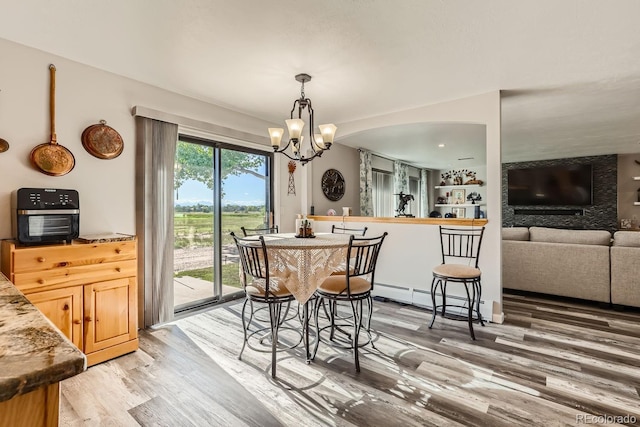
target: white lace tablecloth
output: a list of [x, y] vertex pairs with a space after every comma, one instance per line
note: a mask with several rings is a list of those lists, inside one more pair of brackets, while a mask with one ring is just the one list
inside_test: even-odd
[[269, 269], [271, 275], [283, 280], [289, 290], [300, 303], [306, 303], [321, 283], [335, 271], [345, 264], [350, 235], [346, 234], [317, 234], [315, 238], [295, 238], [293, 233], [289, 234], [276, 234], [264, 235], [269, 261]]

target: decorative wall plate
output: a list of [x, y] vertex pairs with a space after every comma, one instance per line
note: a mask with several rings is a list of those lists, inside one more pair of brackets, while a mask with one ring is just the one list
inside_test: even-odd
[[120, 134], [114, 129], [107, 125], [105, 120], [100, 120], [100, 124], [91, 125], [84, 130], [81, 136], [82, 146], [92, 155], [100, 159], [112, 159], [119, 156], [122, 152], [124, 147], [123, 140]]
[[344, 195], [345, 191], [345, 183], [344, 179], [342, 175], [338, 170], [334, 169], [328, 169], [322, 176], [321, 184], [322, 190], [324, 194], [329, 200], [333, 201], [337, 201], [341, 199]]

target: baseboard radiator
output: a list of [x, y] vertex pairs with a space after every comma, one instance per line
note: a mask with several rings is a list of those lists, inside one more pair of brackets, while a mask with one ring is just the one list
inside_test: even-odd
[[[402, 303], [408, 304], [427, 309], [432, 311], [432, 300], [430, 290], [412, 288], [386, 284], [376, 282], [372, 294], [375, 297], [379, 297]], [[461, 292], [464, 293], [463, 285], [450, 284], [447, 291], [447, 301], [452, 304], [464, 307], [452, 307], [447, 309], [448, 313], [464, 316], [468, 316], [466, 295], [452, 293], [454, 287], [459, 287]], [[493, 317], [493, 301], [481, 299], [480, 304], [480, 311], [485, 321], [492, 321]], [[436, 294], [436, 304], [440, 303], [442, 299], [442, 295], [438, 292]]]

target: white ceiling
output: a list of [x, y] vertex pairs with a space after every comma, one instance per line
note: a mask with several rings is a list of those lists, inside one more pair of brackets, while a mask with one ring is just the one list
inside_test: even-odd
[[[600, 154], [640, 152], [640, 0], [455, 0], [323, 0], [225, 0], [58, 0], [0, 0], [0, 37], [108, 71], [275, 122], [285, 119], [300, 88], [293, 75], [304, 72], [314, 77], [305, 87], [316, 112], [316, 123], [333, 122], [337, 124], [503, 89], [503, 158], [504, 162]], [[444, 128], [418, 125], [399, 130], [403, 144], [379, 144], [374, 150], [397, 158], [416, 159], [410, 148], [421, 147], [425, 162], [440, 155], [427, 149]], [[364, 143], [361, 134], [339, 140], [339, 127], [336, 141], [353, 146]], [[388, 128], [378, 138], [389, 138]], [[469, 129], [459, 129], [463, 137]]]

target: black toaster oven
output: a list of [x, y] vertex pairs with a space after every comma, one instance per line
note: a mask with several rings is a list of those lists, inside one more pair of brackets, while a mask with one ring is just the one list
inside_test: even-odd
[[51, 243], [64, 241], [68, 243], [79, 236], [79, 198], [77, 190], [57, 189], [23, 188], [13, 191], [11, 201], [13, 237], [19, 242], [23, 244]]

